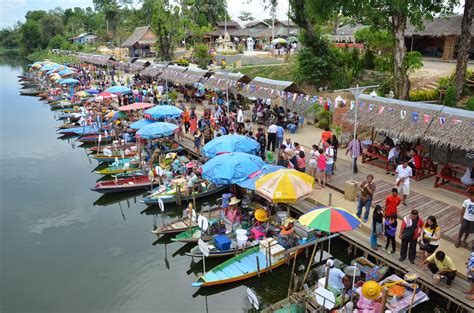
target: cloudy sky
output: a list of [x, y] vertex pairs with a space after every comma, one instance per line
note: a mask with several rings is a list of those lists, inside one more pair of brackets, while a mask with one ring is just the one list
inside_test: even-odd
[[[92, 0], [0, 0], [0, 28], [8, 27], [13, 25], [18, 21], [24, 21], [24, 17], [27, 11], [32, 10], [48, 10], [60, 7], [64, 9], [68, 8], [93, 6]], [[269, 17], [269, 13], [263, 10], [263, 4], [262, 0], [227, 0], [230, 15], [234, 18], [236, 18], [241, 10], [252, 12], [257, 19], [263, 19]], [[286, 13], [288, 9], [288, 1], [280, 1], [278, 9], [279, 15], [278, 13], [279, 18], [286, 19]], [[136, 4], [138, 1], [134, 1]]]
[[[27, 11], [32, 10], [48, 10], [60, 7], [64, 9], [68, 8], [93, 6], [92, 0], [0, 0], [0, 28], [8, 27], [13, 25], [18, 21], [24, 21], [24, 17]], [[263, 10], [263, 0], [227, 0], [230, 15], [234, 18], [238, 16], [240, 11], [251, 11], [256, 19], [264, 19], [269, 17], [269, 12]], [[286, 19], [286, 13], [288, 9], [288, 0], [280, 0], [277, 12], [278, 18], [282, 19]], [[461, 12], [460, 7], [456, 11]], [[136, 3], [139, 1], [135, 0], [133, 1]]]

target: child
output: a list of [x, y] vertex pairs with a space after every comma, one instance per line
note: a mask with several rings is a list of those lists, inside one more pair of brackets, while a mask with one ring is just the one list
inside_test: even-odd
[[382, 209], [380, 205], [376, 205], [373, 213], [372, 226], [371, 241], [371, 245], [372, 249], [377, 250], [378, 250], [377, 245], [377, 237], [381, 235], [383, 235], [383, 216]]
[[[395, 237], [398, 224], [396, 215], [389, 215], [385, 220], [385, 230], [386, 244], [384, 249], [383, 250], [389, 252], [387, 253], [391, 254], [395, 253], [396, 249], [396, 244]], [[391, 251], [387, 251], [390, 244], [392, 245], [392, 249]]]
[[310, 151], [309, 170], [310, 170], [309, 174], [315, 178], [317, 178], [317, 164], [319, 156], [319, 149], [317, 145], [312, 145], [312, 149]]
[[318, 184], [317, 188], [324, 188], [325, 186], [325, 178], [326, 162], [326, 158], [324, 154], [324, 151], [321, 147], [318, 152], [319, 152], [320, 155], [319, 155], [317, 163], [317, 171], [316, 169], [317, 175]]

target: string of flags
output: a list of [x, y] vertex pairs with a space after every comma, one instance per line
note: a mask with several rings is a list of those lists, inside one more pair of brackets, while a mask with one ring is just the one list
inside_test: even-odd
[[[423, 124], [427, 124], [430, 123], [434, 117], [434, 115], [428, 114], [424, 114], [421, 116], [420, 112], [411, 112], [411, 115], [407, 115], [407, 111], [402, 109], [403, 110], [399, 110], [401, 120], [410, 119], [415, 123], [420, 122], [422, 117]], [[359, 108], [362, 109], [367, 108], [367, 113], [375, 113], [379, 115], [383, 114], [385, 111], [388, 115], [392, 113], [396, 110], [392, 107], [385, 105], [368, 104], [363, 102], [359, 102]], [[438, 116], [437, 121], [440, 127], [444, 127], [448, 122], [447, 118], [444, 116]], [[451, 125], [457, 125], [463, 122], [462, 120], [453, 117], [450, 121]], [[355, 101], [351, 101], [350, 106], [350, 110], [353, 110], [355, 106]], [[470, 124], [474, 126], [474, 122]]]

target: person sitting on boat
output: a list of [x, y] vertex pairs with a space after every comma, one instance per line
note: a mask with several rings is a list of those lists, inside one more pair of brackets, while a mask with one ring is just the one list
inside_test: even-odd
[[278, 236], [278, 243], [284, 247], [286, 249], [293, 247], [295, 245], [294, 224], [293, 222], [287, 222], [283, 227], [280, 232]]
[[331, 267], [330, 268], [329, 270], [328, 283], [333, 292], [337, 293], [335, 294], [340, 294], [343, 289], [344, 289], [343, 278], [346, 274], [340, 269], [335, 267], [334, 265], [334, 261], [330, 259], [327, 262], [327, 266]]
[[235, 225], [240, 223], [241, 219], [241, 215], [239, 211], [239, 207], [238, 204], [242, 201], [236, 197], [232, 197], [227, 208], [225, 210], [225, 216], [228, 222], [232, 225], [233, 230]]
[[201, 187], [200, 183], [200, 179], [198, 171], [195, 168], [192, 173], [192, 174], [187, 182], [188, 188], [190, 193], [192, 192], [193, 188], [198, 190], [196, 191], [199, 191], [200, 186]]

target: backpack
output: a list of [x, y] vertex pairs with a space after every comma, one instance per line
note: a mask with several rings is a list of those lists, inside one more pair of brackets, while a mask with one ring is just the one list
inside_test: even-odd
[[260, 133], [257, 136], [257, 140], [260, 144], [261, 146], [265, 146], [266, 144], [266, 139], [264, 134]]

